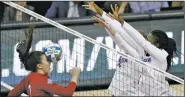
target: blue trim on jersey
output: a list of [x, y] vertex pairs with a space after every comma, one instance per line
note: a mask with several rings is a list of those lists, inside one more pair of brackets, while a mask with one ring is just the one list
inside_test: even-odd
[[[122, 58], [120, 55], [119, 61], [117, 65], [117, 66], [121, 67], [122, 62], [123, 63], [127, 63], [128, 61], [128, 59], [126, 58]], [[151, 62], [151, 57], [147, 57], [147, 58], [142, 59], [143, 62]]]

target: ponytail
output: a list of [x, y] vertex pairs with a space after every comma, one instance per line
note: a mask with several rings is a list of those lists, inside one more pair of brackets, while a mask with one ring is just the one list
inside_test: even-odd
[[26, 52], [24, 56], [25, 56], [25, 57], [21, 59], [20, 57], [22, 63], [23, 63], [26, 70], [30, 70], [27, 64], [28, 56], [29, 58], [30, 54], [29, 52]]
[[171, 61], [173, 58], [173, 52], [177, 53], [176, 52], [177, 50], [176, 46], [176, 42], [171, 38], [168, 38], [168, 41], [167, 46], [165, 50], [168, 52], [167, 61], [167, 70], [166, 71], [170, 70], [171, 66]]
[[28, 52], [25, 48], [25, 40], [21, 42], [17, 45], [16, 51], [20, 54], [19, 55], [20, 61], [23, 63], [26, 70], [29, 70], [27, 64], [26, 66], [26, 61], [27, 61], [29, 54], [29, 50]]
[[166, 71], [170, 71], [169, 70], [171, 67], [171, 61], [173, 57], [173, 52], [177, 53], [176, 52], [177, 50], [176, 46], [176, 42], [171, 38], [168, 38], [167, 34], [163, 31], [161, 30], [156, 30], [152, 31], [152, 34], [158, 38], [155, 42], [156, 43], [160, 44], [159, 45], [159, 49], [163, 49], [168, 53], [167, 60], [167, 67]]
[[28, 60], [31, 54], [30, 55], [29, 51], [31, 47], [32, 42], [33, 32], [35, 26], [33, 25], [29, 25], [29, 29], [25, 30], [24, 32], [25, 36], [25, 40], [21, 41], [17, 46], [16, 50], [19, 54], [20, 61], [23, 63], [26, 70], [32, 70], [29, 68], [31, 67], [27, 65], [29, 64], [27, 64], [29, 60]]

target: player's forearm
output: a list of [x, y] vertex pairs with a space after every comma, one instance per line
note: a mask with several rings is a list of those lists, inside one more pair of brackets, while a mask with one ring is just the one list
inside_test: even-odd
[[110, 15], [103, 11], [102, 16], [101, 14], [102, 17], [105, 21], [110, 23], [110, 22], [121, 26], [121, 24], [116, 20], [110, 16]]
[[[119, 22], [115, 20], [110, 18], [110, 17], [105, 14], [107, 13], [103, 13], [102, 17], [106, 20], [108, 21], [106, 21], [107, 25], [105, 25], [110, 27], [108, 28], [112, 28], [115, 29], [116, 32], [119, 32], [118, 35], [119, 33], [121, 37], [133, 48], [138, 51], [140, 56], [143, 56], [144, 50], [143, 48], [142, 48], [132, 39], [128, 33], [124, 30]], [[109, 33], [113, 33], [115, 36], [115, 33], [111, 32]]]
[[59, 85], [54, 83], [52, 84], [45, 84], [45, 86], [43, 87], [43, 91], [44, 90], [51, 93], [52, 94], [54, 94], [60, 96], [72, 96], [75, 91], [76, 87], [76, 83], [74, 82], [70, 82], [68, 86], [67, 87], [59, 86]]
[[103, 10], [97, 5], [95, 3], [95, 8], [97, 12], [98, 15], [99, 13], [100, 17], [103, 13]]
[[124, 22], [123, 28], [125, 29], [132, 38], [133, 39], [134, 39], [137, 44], [141, 46], [144, 50], [152, 56], [161, 61], [165, 61], [166, 59], [166, 54], [163, 55], [163, 53], [160, 49], [156, 47], [148, 41], [135, 29], [130, 25], [128, 23]]
[[75, 91], [77, 83], [76, 85], [76, 82], [71, 81], [67, 87], [65, 88], [66, 89], [60, 92], [64, 92], [59, 96], [72, 96]]
[[[116, 28], [120, 33], [119, 33], [122, 38], [133, 48], [137, 51], [141, 58], [144, 54], [144, 49], [138, 44], [136, 42], [128, 33], [126, 30], [121, 27], [121, 29], [119, 26], [115, 26]], [[118, 27], [119, 27], [119, 28], [118, 29]]]
[[104, 26], [107, 33], [112, 37], [115, 37], [113, 36], [117, 33], [116, 32], [110, 25], [106, 24], [104, 25], [106, 26]]
[[135, 49], [134, 49], [123, 39], [121, 37], [117, 32], [114, 37], [115, 37], [115, 41], [120, 47], [122, 49], [128, 54], [133, 57], [140, 59], [140, 57], [138, 53], [137, 53]]
[[121, 29], [122, 31], [122, 24], [124, 23], [121, 23], [113, 18], [105, 12], [103, 12], [102, 16], [101, 14], [102, 17], [106, 22], [107, 23], [113, 28], [114, 28], [117, 32], [119, 28], [119, 31]]
[[129, 24], [126, 22], [125, 21], [122, 27], [124, 29], [125, 29], [132, 38], [133, 39], [134, 39], [136, 43], [137, 41], [137, 44], [140, 44], [147, 41], [138, 31]]
[[135, 49], [137, 49], [138, 44], [137, 46], [137, 44], [130, 36], [122, 27], [118, 25], [118, 27], [115, 23], [114, 29], [115, 28], [117, 32], [119, 32], [120, 35], [129, 45]]
[[118, 46], [119, 46], [120, 49], [122, 49], [126, 52], [133, 57], [138, 58], [140, 58], [138, 54], [135, 49], [134, 49], [128, 44], [127, 43], [124, 39], [122, 39], [120, 35], [117, 33], [113, 34], [115, 35], [110, 35], [110, 33], [113, 33], [107, 29], [105, 29], [107, 32]]

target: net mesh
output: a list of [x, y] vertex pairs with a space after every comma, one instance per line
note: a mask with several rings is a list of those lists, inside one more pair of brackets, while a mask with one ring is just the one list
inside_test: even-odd
[[[24, 31], [29, 24], [33, 24], [37, 25], [34, 30], [32, 48], [31, 46], [31, 51], [41, 51], [43, 47], [53, 42], [58, 43], [62, 48], [63, 52], [62, 59], [56, 64], [52, 64], [51, 74], [51, 78], [54, 82], [59, 84], [63, 86], [67, 86], [70, 80], [69, 70], [75, 66], [80, 67], [82, 71], [79, 80], [76, 91], [73, 96], [110, 96], [114, 95], [133, 96], [160, 96], [164, 95], [166, 96], [171, 95], [180, 96], [184, 96], [184, 86], [183, 81], [173, 76], [167, 74], [155, 69], [148, 66], [144, 63], [138, 61], [133, 58], [129, 57], [125, 54], [121, 56], [117, 53], [111, 49], [108, 48], [112, 47], [119, 50], [118, 46], [114, 43], [112, 41], [110, 37], [105, 38], [101, 37], [93, 38], [98, 42], [96, 43], [92, 42], [88, 41], [87, 37], [83, 38], [68, 32], [72, 30], [66, 31], [62, 30], [56, 26], [43, 22], [43, 20], [37, 21], [37, 15], [32, 14], [33, 16], [14, 8], [11, 6], [6, 6], [20, 13], [19, 14], [27, 18], [24, 20], [19, 19], [15, 19], [14, 22], [6, 20], [1, 24], [2, 31], [1, 34], [1, 57], [2, 77], [1, 81], [4, 82], [13, 87], [21, 81], [29, 72], [25, 70], [19, 59], [18, 54], [15, 50], [18, 42], [22, 41], [24, 38]], [[1, 91], [8, 91], [6, 87], [1, 85]], [[84, 33], [84, 35], [92, 34], [89, 26], [88, 33]], [[71, 29], [79, 30], [74, 26], [70, 26]], [[105, 47], [106, 46], [97, 43], [104, 43], [110, 47]], [[47, 25], [46, 28], [38, 25]], [[149, 57], [146, 61], [152, 61]], [[175, 84], [169, 84], [169, 82], [175, 82]], [[101, 88], [105, 85], [104, 89]], [[97, 29], [95, 27], [91, 29]], [[92, 88], [94, 90], [88, 90]]]

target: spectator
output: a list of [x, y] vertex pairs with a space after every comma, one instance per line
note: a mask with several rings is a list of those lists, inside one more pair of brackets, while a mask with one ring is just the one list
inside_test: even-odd
[[94, 1], [96, 5], [97, 5], [101, 8], [104, 9], [104, 6], [105, 2], [108, 2], [106, 1]]
[[84, 2], [78, 1], [72, 1], [66, 2], [68, 1], [63, 2], [65, 1], [61, 1], [59, 2], [52, 2], [52, 4], [50, 8], [48, 10], [45, 16], [45, 17], [52, 18], [69, 18], [76, 17], [80, 17], [87, 16], [95, 14], [94, 13], [88, 10], [87, 10], [83, 7], [82, 6]]
[[47, 11], [50, 7], [52, 3], [52, 1], [27, 1], [27, 4], [34, 7], [34, 12], [35, 12], [43, 16], [45, 15]]
[[174, 1], [173, 0], [171, 8], [172, 7], [184, 7], [184, 1]]
[[[3, 22], [18, 21], [25, 21], [33, 19], [31, 16], [16, 9], [12, 7], [8, 6], [6, 6], [5, 9], [4, 15]], [[34, 10], [33, 7], [27, 5], [26, 2], [27, 1], [19, 1], [15, 2], [15, 3], [26, 8], [30, 10]]]
[[140, 13], [155, 12], [160, 12], [161, 10], [161, 8], [165, 7], [169, 7], [168, 2], [166, 1], [161, 2], [163, 1], [156, 2], [158, 1], [152, 2], [144, 2], [146, 1], [141, 2], [137, 1], [138, 2], [129, 2], [129, 4], [133, 13]]

